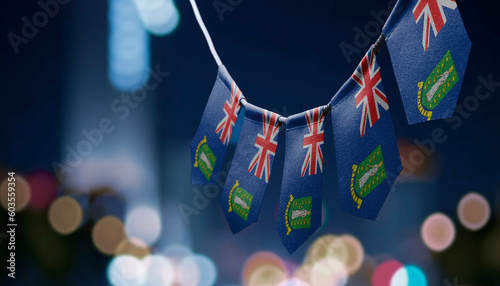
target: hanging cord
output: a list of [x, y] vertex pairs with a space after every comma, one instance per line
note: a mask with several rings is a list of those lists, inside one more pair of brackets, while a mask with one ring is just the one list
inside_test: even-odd
[[[287, 119], [287, 117], [282, 116], [278, 114], [279, 118], [278, 116], [278, 121], [282, 123], [285, 123]], [[245, 98], [242, 98], [240, 101], [241, 104], [245, 107], [248, 103]]]
[[[211, 52], [218, 66], [223, 65], [215, 49], [214, 45], [206, 27], [201, 16], [195, 0], [190, 0], [190, 2], [199, 25], [202, 30], [208, 44]], [[382, 32], [373, 46], [373, 50], [375, 54], [378, 54], [380, 48], [385, 42], [385, 36]], [[330, 102], [324, 106], [324, 114], [326, 115], [330, 112], [332, 107]], [[287, 117], [279, 115], [278, 121], [282, 123], [286, 123]], [[241, 98], [240, 102], [244, 107], [248, 103], [245, 98]]]
[[[328, 103], [328, 104], [324, 106], [324, 115], [327, 116], [331, 109], [331, 103]], [[286, 117], [279, 115], [278, 121], [282, 123], [286, 123], [287, 117]], [[246, 106], [248, 102], [247, 102], [245, 98], [242, 98], [240, 101], [243, 106]]]
[[214, 45], [206, 27], [201, 16], [195, 0], [190, 0], [191, 5], [193, 9], [195, 16], [201, 29], [202, 30], [208, 44], [211, 52], [218, 66], [219, 66], [223, 65], [215, 49]]
[[373, 46], [373, 50], [375, 54], [378, 54], [380, 48], [385, 42], [385, 36], [382, 32]]
[[[282, 116], [278, 114], [279, 118], [278, 116], [278, 121], [282, 123], [285, 123], [287, 119], [287, 117]], [[248, 103], [245, 98], [242, 98], [240, 101], [243, 106], [245, 107]]]

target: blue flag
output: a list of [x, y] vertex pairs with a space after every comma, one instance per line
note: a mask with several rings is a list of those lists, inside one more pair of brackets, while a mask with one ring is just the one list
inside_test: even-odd
[[380, 71], [372, 45], [351, 77], [342, 87], [333, 98], [331, 102], [332, 108], [331, 114], [333, 125], [341, 208], [344, 211], [363, 218], [374, 220], [377, 216], [394, 182], [402, 168], [386, 95], [384, 93]]
[[417, 123], [429, 120], [446, 118], [452, 116], [460, 91], [469, 55], [471, 44], [464, 26], [455, 0], [399, 0], [393, 11], [403, 11], [391, 15], [383, 29], [398, 84], [409, 124]]
[[221, 203], [227, 219], [233, 233], [237, 233], [246, 227], [257, 221], [262, 201], [271, 172], [272, 165], [278, 144], [278, 135], [280, 127], [279, 115], [252, 105], [248, 103], [245, 107], [244, 115], [245, 115], [234, 157], [230, 169], [221, 198]]
[[314, 233], [321, 226], [322, 204], [322, 182], [323, 160], [324, 130], [324, 107], [319, 107], [287, 118], [286, 143], [285, 160], [277, 222], [277, 229], [281, 239], [288, 251], [292, 253]]
[[220, 65], [217, 78], [206, 106], [199, 126], [196, 134], [191, 144], [192, 178], [192, 184], [215, 184], [223, 162], [224, 156], [232, 134], [241, 106], [240, 100], [245, 98], [223, 65]]

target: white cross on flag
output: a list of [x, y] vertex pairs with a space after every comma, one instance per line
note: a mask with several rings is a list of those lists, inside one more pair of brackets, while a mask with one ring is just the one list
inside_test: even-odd
[[376, 63], [376, 56], [372, 48], [363, 58], [359, 66], [359, 71], [357, 70], [353, 73], [352, 78], [361, 88], [355, 96], [356, 108], [363, 106], [363, 108], [360, 126], [360, 133], [362, 138], [365, 133], [367, 120], [369, 122], [371, 128], [378, 120], [380, 118], [379, 105], [387, 111], [389, 108], [386, 95], [377, 87], [381, 82], [380, 68]]
[[413, 15], [416, 23], [418, 23], [423, 16], [424, 18], [422, 44], [426, 52], [429, 46], [430, 32], [431, 26], [435, 37], [436, 37], [447, 21], [444, 11], [443, 7], [446, 7], [455, 10], [457, 7], [455, 0], [419, 0], [413, 9]]

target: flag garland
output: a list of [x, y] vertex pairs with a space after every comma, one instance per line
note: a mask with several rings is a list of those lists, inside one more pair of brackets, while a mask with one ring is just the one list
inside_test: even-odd
[[322, 202], [322, 183], [323, 161], [324, 133], [325, 107], [319, 107], [290, 117], [287, 120], [285, 161], [276, 227], [281, 239], [288, 251], [292, 253], [321, 226]]
[[286, 125], [285, 162], [276, 227], [287, 250], [292, 253], [318, 229], [321, 223], [324, 122], [326, 116], [331, 113], [337, 163], [341, 210], [372, 221], [376, 218], [402, 168], [388, 103], [376, 57], [381, 45], [387, 42], [389, 52], [409, 124], [450, 117], [453, 112], [464, 76], [471, 44], [454, 0], [398, 0], [393, 11], [403, 11], [399, 13], [391, 13], [376, 43], [370, 47], [353, 74], [326, 105], [286, 118], [248, 103], [222, 64], [198, 10], [195, 0], [190, 0], [196, 17], [219, 68], [219, 73], [201, 120], [200, 125], [191, 145], [192, 157], [192, 184], [215, 183], [241, 105], [245, 107], [243, 124], [238, 143], [221, 199], [221, 204], [233, 234], [257, 221], [263, 197], [271, 174], [271, 170], [278, 143], [278, 135], [281, 125]]
[[278, 135], [281, 124], [278, 119], [279, 115], [275, 113], [265, 110], [247, 103], [245, 106], [244, 119], [239, 139], [231, 166], [221, 198], [221, 204], [232, 232], [236, 233], [257, 221], [263, 197], [271, 174], [271, 170], [278, 143]]

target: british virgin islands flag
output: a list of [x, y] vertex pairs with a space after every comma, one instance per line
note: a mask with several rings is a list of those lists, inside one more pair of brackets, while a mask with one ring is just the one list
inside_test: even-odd
[[292, 253], [314, 233], [321, 226], [322, 204], [322, 183], [324, 136], [324, 122], [325, 118], [324, 107], [319, 107], [287, 118], [286, 143], [285, 160], [276, 229], [287, 250]]
[[229, 143], [241, 106], [240, 100], [244, 98], [242, 93], [227, 71], [224, 66], [220, 66], [216, 80], [204, 111], [196, 134], [191, 144], [192, 180], [192, 184], [215, 184], [224, 158], [225, 152]]
[[229, 224], [233, 233], [236, 233], [257, 221], [263, 197], [271, 174], [271, 170], [278, 143], [278, 136], [280, 128], [279, 115], [247, 103], [245, 107], [243, 124], [240, 133], [240, 137], [235, 152], [234, 156], [221, 198], [221, 204]]
[[375, 54], [372, 47], [364, 57], [354, 73], [333, 98], [331, 102], [332, 107], [331, 114], [333, 125], [341, 208], [344, 211], [366, 219], [375, 220], [382, 206], [402, 168], [387, 99], [383, 89], [380, 68], [377, 63]]
[[401, 10], [401, 13], [394, 13], [389, 18], [383, 29], [398, 84], [409, 125], [429, 120], [446, 118], [452, 116], [459, 94], [467, 65], [471, 44], [463, 23], [455, 0], [399, 0], [393, 11]]

